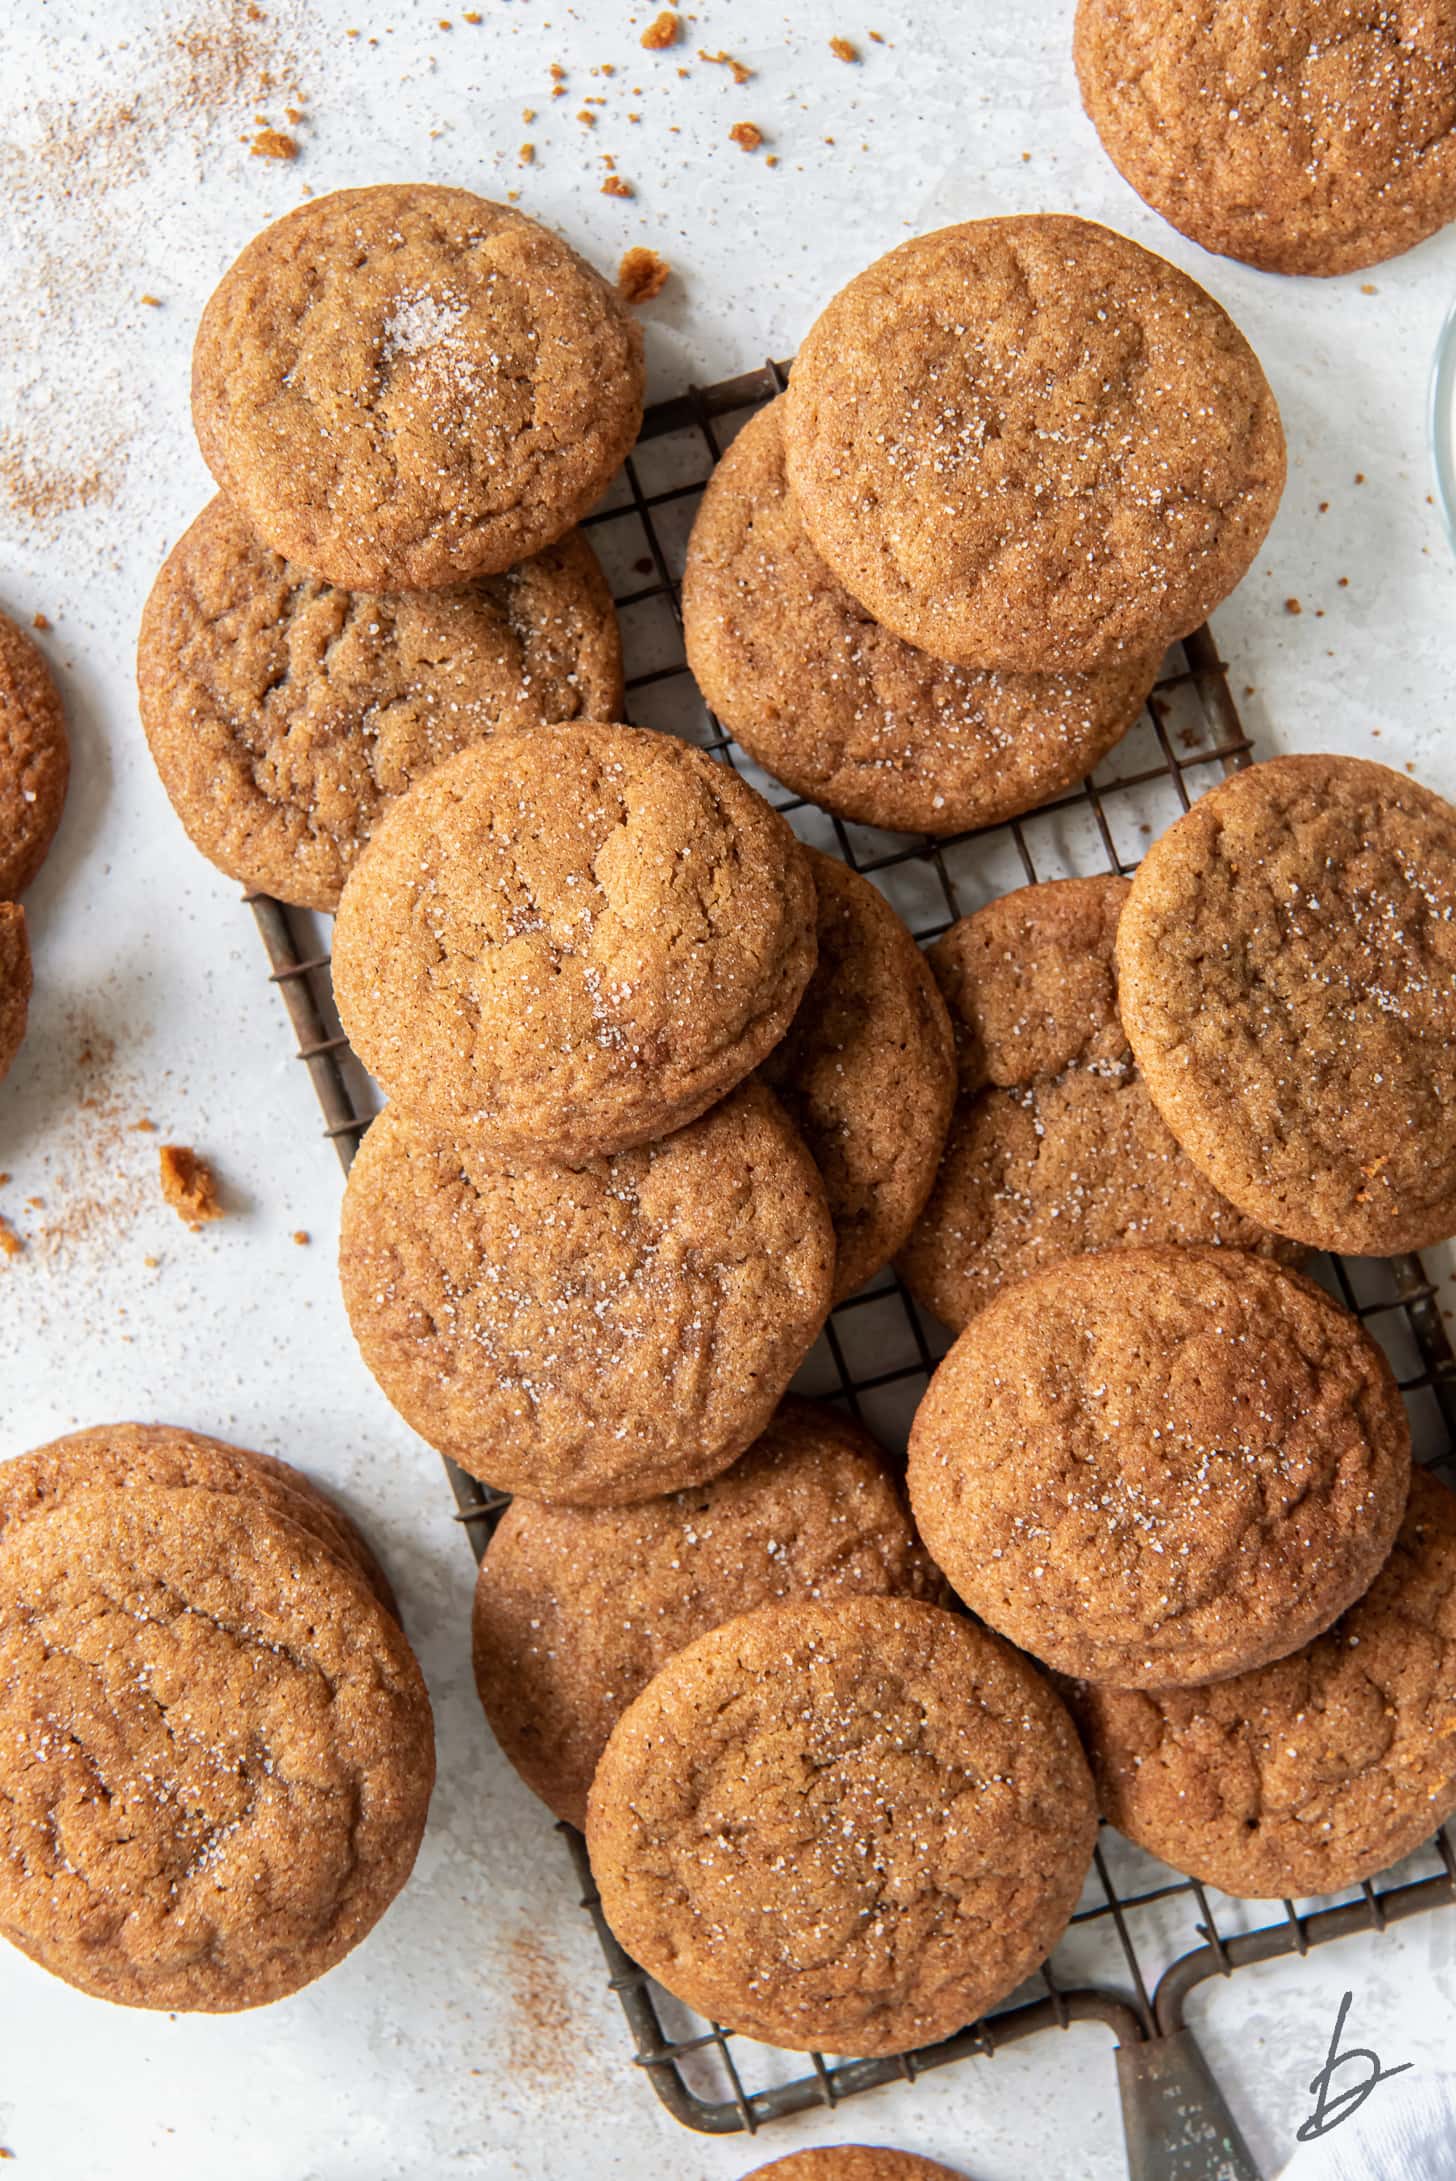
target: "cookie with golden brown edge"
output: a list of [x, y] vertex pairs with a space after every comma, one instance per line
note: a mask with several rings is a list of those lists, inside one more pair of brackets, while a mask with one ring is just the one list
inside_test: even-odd
[[1456, 1808], [1456, 1496], [1418, 1470], [1395, 1548], [1369, 1591], [1312, 1644], [1286, 1658], [1199, 1690], [1148, 1693], [1073, 1686], [1071, 1698], [1108, 1818], [1131, 1839], [1180, 1870], [1236, 1896], [1264, 1898], [1323, 1895], [1360, 1883], [1418, 1849]]
[[702, 1113], [757, 1065], [787, 1029], [815, 964], [815, 894], [807, 858], [783, 819], [727, 767], [665, 733], [590, 723], [496, 736], [437, 767], [388, 809], [345, 888], [333, 944], [334, 994], [355, 1051], [401, 1107], [497, 1150], [575, 1162], [657, 1139]]
[[938, 2041], [985, 2013], [1034, 1970], [1060, 1935], [1075, 1905], [1096, 1836], [1091, 1783], [1068, 1714], [1032, 1665], [964, 1618], [920, 1601], [868, 1598], [766, 1605], [699, 1638], [665, 1664], [615, 1726], [589, 1793], [587, 1842], [607, 1921], [630, 1955], [676, 1997], [726, 2027], [783, 2047], [875, 2056]]
[[4, 1079], [23, 1041], [27, 1022], [32, 983], [32, 969], [24, 909], [18, 904], [0, 901], [0, 1082]]
[[1124, 1688], [1200, 1684], [1280, 1658], [1314, 1638], [1370, 1585], [1390, 1550], [1405, 1506], [1411, 1464], [1407, 1413], [1388, 1362], [1358, 1321], [1303, 1276], [1241, 1252], [1188, 1246], [1109, 1251], [1067, 1260], [1007, 1288], [966, 1327], [934, 1375], [912, 1426], [908, 1477], [916, 1523], [927, 1546], [961, 1599], [993, 1627], [1061, 1672]]
[[92, 1995], [130, 2006], [215, 2013], [257, 2006], [294, 1992], [332, 1966], [366, 1935], [408, 1879], [423, 1829], [434, 1773], [432, 1714], [418, 1668], [398, 1625], [333, 1551], [252, 1494], [142, 1487], [81, 1492], [11, 1527], [0, 1550], [0, 1932], [45, 1968]]
[[142, 721], [164, 786], [192, 841], [210, 861], [248, 887], [309, 908], [334, 910], [347, 875], [387, 802], [443, 759], [501, 729], [616, 716], [623, 700], [621, 646], [610, 592], [590, 546], [578, 531], [506, 572], [442, 590], [396, 594], [349, 592], [315, 580], [261, 544], [221, 495], [212, 501], [173, 550], [153, 586], [140, 628], [138, 679]]
[[309, 1478], [278, 1458], [237, 1447], [175, 1425], [120, 1423], [84, 1428], [0, 1464], [0, 1544], [12, 1526], [83, 1491], [99, 1488], [190, 1487], [258, 1499], [313, 1535], [359, 1576], [397, 1620], [400, 1613], [387, 1577], [357, 1525]]
[[931, 1188], [948, 1126], [956, 1086], [951, 1024], [923, 954], [879, 890], [836, 859], [810, 850], [817, 897], [818, 962], [789, 1030], [760, 1068], [800, 1130], [824, 1177], [836, 1238], [835, 1301], [846, 1298], [886, 1265], [906, 1238]]
[[1010, 893], [955, 924], [927, 956], [956, 1027], [961, 1092], [934, 1190], [897, 1264], [913, 1295], [945, 1323], [958, 1330], [1006, 1284], [1067, 1257], [1106, 1247], [1155, 1243], [1224, 1244], [1297, 1262], [1304, 1253], [1240, 1214], [1213, 1189], [1168, 1133], [1138, 1074], [1117, 1013], [1113, 942], [1129, 882], [1111, 875], [1033, 885]]
[[45, 657], [29, 635], [0, 613], [0, 899], [16, 897], [34, 878], [43, 864], [62, 815], [69, 779], [69, 743], [60, 696]]
[[339, 1265], [347, 1311], [364, 1360], [407, 1423], [479, 1478], [525, 1496], [587, 1507], [622, 1505], [703, 1481], [725, 1469], [760, 1434], [824, 1323], [833, 1283], [833, 1232], [821, 1180], [805, 1145], [767, 1089], [750, 1084], [670, 1138], [574, 1169], [489, 1154], [425, 1128], [391, 1108], [370, 1127], [348, 1178]]
[[834, 2146], [799, 2151], [755, 2170], [745, 2181], [962, 2181], [962, 2177], [941, 2164], [904, 2151], [871, 2146]]
[[780, 399], [745, 425], [713, 472], [690, 538], [681, 597], [688, 662], [711, 709], [755, 760], [797, 793], [848, 819], [875, 826], [941, 835], [993, 824], [1035, 807], [1085, 777], [1137, 719], [1156, 675], [1159, 658], [1120, 662], [1086, 674], [1031, 675], [958, 667], [916, 649], [873, 621], [834, 577], [812, 543], [786, 476]]
[[218, 484], [274, 552], [327, 581], [358, 591], [446, 587], [511, 567], [556, 541], [593, 505], [633, 444], [642, 415], [642, 334], [612, 288], [561, 239], [523, 214], [465, 191], [418, 183], [335, 192], [302, 205], [255, 237], [224, 277], [202, 315], [192, 358], [192, 413], [201, 451]]
[[788, 392], [784, 433], [789, 477], [811, 538], [831, 569], [874, 618], [920, 649], [966, 665], [1034, 673], [1084, 671], [1149, 657], [1197, 626], [1245, 574], [1278, 508], [1286, 463], [1276, 403], [1253, 351], [1219, 305], [1182, 272], [1114, 232], [1072, 217], [1034, 215], [967, 222], [911, 240], [877, 261], [828, 304], [800, 350]]
[[669, 1657], [707, 1629], [769, 1600], [868, 1593], [934, 1597], [939, 1580], [914, 1534], [904, 1502], [879, 1446], [849, 1418], [817, 1404], [788, 1399], [753, 1445], [730, 1469], [700, 1486], [621, 1509], [576, 1510], [516, 1498], [501, 1518], [482, 1561], [473, 1608], [473, 1657], [477, 1689], [495, 1737], [515, 1768], [558, 1817], [581, 1829], [592, 1777], [616, 1719]]
[[1353, 7], [1348, 0], [1256, 0], [1232, 10], [1216, 0], [1079, 0], [1074, 47], [1082, 99], [1108, 154], [1133, 189], [1176, 228], [1205, 247], [1277, 273], [1331, 275], [1364, 267], [1404, 252], [1456, 217], [1456, 0], [1425, 0], [1420, 8]]
[[1333, 755], [1280, 756], [1236, 774], [1203, 797], [1155, 843], [1136, 873], [1116, 947], [1122, 1019], [1151, 1098], [1188, 1155], [1240, 1210], [1317, 1249], [1376, 1256], [1417, 1249], [1456, 1232], [1456, 809], [1405, 775], [1362, 760]]

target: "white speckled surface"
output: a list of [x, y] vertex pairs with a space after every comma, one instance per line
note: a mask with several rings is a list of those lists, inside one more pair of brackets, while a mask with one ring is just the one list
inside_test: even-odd
[[[774, 2131], [757, 2146], [684, 2136], [627, 2068], [624, 2034], [551, 1826], [486, 1742], [467, 1677], [468, 1563], [435, 1462], [395, 1420], [354, 1357], [332, 1279], [339, 1180], [238, 893], [193, 855], [152, 776], [134, 714], [130, 651], [153, 569], [210, 488], [187, 427], [187, 359], [193, 322], [214, 280], [252, 231], [312, 189], [393, 178], [440, 178], [520, 199], [607, 267], [639, 239], [672, 260], [673, 284], [645, 314], [655, 394], [787, 354], [820, 301], [878, 251], [917, 229], [992, 210], [1064, 208], [1106, 219], [1178, 260], [1228, 303], [1262, 355], [1283, 406], [1293, 458], [1284, 511], [1256, 568], [1216, 625], [1262, 747], [1333, 747], [1405, 763], [1456, 795], [1451, 699], [1456, 572], [1430, 494], [1423, 407], [1431, 349], [1456, 283], [1456, 231], [1363, 279], [1288, 284], [1203, 255], [1148, 214], [1108, 166], [1077, 106], [1067, 50], [1071, 0], [953, 0], [856, 17], [838, 4], [721, 0], [690, 20], [687, 52], [644, 55], [635, 40], [655, 9], [618, 0], [479, 0], [481, 25], [438, 28], [441, 0], [265, 0], [263, 22], [209, 0], [162, 10], [142, 0], [13, 0], [5, 24], [7, 218], [0, 233], [0, 605], [25, 622], [43, 611], [74, 724], [76, 783], [57, 849], [31, 896], [38, 983], [30, 1040], [0, 1102], [0, 1205], [33, 1242], [0, 1276], [0, 1455], [106, 1416], [169, 1416], [292, 1456], [338, 1486], [376, 1535], [396, 1576], [437, 1702], [442, 1780], [416, 1881], [372, 1940], [320, 1986], [259, 2016], [172, 2021], [97, 2007], [0, 1950], [0, 2137], [20, 2176], [125, 2181], [381, 2181], [447, 2174], [720, 2181], [799, 2143], [870, 2138], [938, 2155], [983, 2181], [1120, 2175], [1114, 2075], [1106, 2033], [1081, 2029]], [[1354, 1987], [1353, 2039], [1438, 2074], [1449, 2062], [1456, 1923], [1450, 1914], [1207, 1989], [1193, 2011], [1260, 2159], [1272, 2174], [1290, 2150], [1343, 1988]], [[214, 1157], [234, 1196], [227, 1222], [193, 1238], [158, 1201], [143, 1116]], [[255, 113], [279, 126], [295, 78], [305, 97], [297, 164], [250, 158]], [[737, 118], [761, 125], [779, 168], [728, 143]], [[725, 46], [756, 72], [745, 86], [690, 56]], [[630, 203], [598, 193], [605, 151], [637, 189]], [[862, 66], [833, 58], [830, 34], [860, 41]], [[550, 62], [568, 67], [567, 97], [550, 100]]]

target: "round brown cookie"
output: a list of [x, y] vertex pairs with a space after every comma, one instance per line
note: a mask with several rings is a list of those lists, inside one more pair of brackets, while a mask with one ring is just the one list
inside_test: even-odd
[[22, 1043], [26, 1029], [32, 984], [32, 970], [24, 909], [18, 904], [0, 901], [0, 1082], [4, 1079]]
[[1456, 216], [1456, 3], [1427, 0], [1418, 8], [1355, 6], [1348, 0], [1254, 0], [1235, 9], [1206, 0], [1079, 0], [1074, 50], [1083, 102], [1111, 159], [1138, 194], [1183, 233], [1208, 248], [1278, 273], [1330, 275], [1363, 267], [1406, 251]]
[[597, 499], [633, 444], [642, 417], [642, 334], [610, 286], [559, 237], [515, 210], [461, 190], [412, 183], [339, 191], [302, 205], [254, 238], [225, 276], [203, 313], [192, 358], [192, 416], [203, 456], [217, 481], [274, 551], [331, 582], [364, 591], [434, 588], [506, 569], [560, 538]]
[[753, 1446], [728, 1470], [701, 1486], [619, 1510], [580, 1510], [515, 1499], [503, 1515], [482, 1562], [474, 1603], [473, 1654], [477, 1690], [496, 1738], [516, 1770], [558, 1817], [581, 1829], [592, 1777], [615, 1721], [668, 1658], [699, 1634], [770, 1600], [871, 1593], [933, 1596], [939, 1580], [918, 1542], [882, 1451], [858, 1425], [826, 1407], [789, 1399]]
[[1245, 1253], [1188, 1246], [1117, 1250], [1067, 1260], [1006, 1289], [966, 1327], [934, 1375], [912, 1426], [908, 1476], [916, 1522], [928, 1548], [961, 1598], [994, 1628], [1062, 1672], [1127, 1688], [1198, 1684], [1281, 1657], [1314, 1637], [1370, 1584], [1390, 1549], [1404, 1508], [1411, 1464], [1405, 1406], [1387, 1361], [1357, 1320], [1302, 1276]]
[[763, 1063], [761, 1072], [796, 1122], [824, 1177], [836, 1239], [835, 1302], [845, 1299], [887, 1264], [906, 1238], [930, 1191], [945, 1138], [955, 1092], [955, 1061], [950, 1021], [920, 949], [879, 890], [838, 860], [810, 850], [818, 904], [818, 963], [788, 1032]]
[[0, 1552], [0, 1932], [48, 1970], [95, 1996], [134, 2006], [218, 2013], [259, 2005], [296, 1990], [340, 1960], [372, 1927], [408, 1878], [422, 1833], [435, 1769], [430, 1705], [414, 1658], [398, 1626], [333, 1552], [253, 1495], [142, 1488], [82, 1492], [12, 1527]]
[[334, 910], [345, 879], [386, 802], [444, 758], [500, 729], [616, 716], [622, 701], [621, 647], [610, 593], [590, 546], [578, 531], [507, 572], [446, 590], [399, 594], [351, 593], [314, 580], [259, 543], [221, 495], [212, 501], [173, 550], [153, 587], [141, 624], [138, 676], [142, 720], [163, 784], [192, 841], [210, 861], [245, 885], [299, 905]]
[[61, 818], [69, 779], [69, 744], [60, 696], [44, 656], [34, 641], [11, 620], [0, 613], [0, 898], [15, 897], [35, 878], [44, 861]]
[[1070, 1693], [1108, 1816], [1127, 1836], [1178, 1869], [1234, 1895], [1264, 1898], [1327, 1895], [1371, 1877], [1418, 1849], [1456, 1808], [1456, 1496], [1417, 1470], [1406, 1516], [1392, 1554], [1370, 1590], [1323, 1635], [1292, 1656], [1201, 1690], [1148, 1694], [1077, 1686]]
[[1297, 1262], [1304, 1253], [1233, 1210], [1178, 1148], [1138, 1076], [1117, 1012], [1113, 941], [1129, 882], [1110, 875], [1025, 886], [963, 919], [929, 950], [928, 958], [957, 1029], [961, 1093], [934, 1191], [897, 1264], [913, 1295], [945, 1323], [958, 1330], [1007, 1283], [1064, 1258], [1107, 1247], [1163, 1242], [1225, 1244]]
[[370, 1127], [349, 1176], [342, 1217], [340, 1267], [345, 1304], [365, 1362], [399, 1412], [431, 1444], [495, 1487], [579, 1506], [614, 1506], [681, 1488], [720, 1473], [759, 1435], [826, 1319], [833, 1277], [834, 1237], [820, 1177], [798, 1134], [767, 1090], [752, 1084], [665, 1140], [574, 1169], [483, 1154], [388, 1110]]
[[595, 724], [500, 735], [447, 761], [391, 805], [345, 888], [332, 946], [335, 997], [355, 1051], [393, 1099], [436, 1124], [506, 1151], [578, 1161], [656, 1139], [700, 1114], [750, 1072], [785, 1032], [815, 964], [814, 888], [807, 858], [784, 821], [728, 768], [667, 734]]
[[1456, 1232], [1456, 809], [1406, 776], [1361, 760], [1335, 756], [1281, 756], [1236, 774], [1206, 795], [1155, 843], [1135, 876], [1116, 942], [1122, 1018], [1151, 1097], [1184, 1150], [1243, 1212], [1318, 1249], [1377, 1256], [1418, 1249]]
[[962, 2176], [945, 2166], [912, 2153], [880, 2147], [860, 2146], [828, 2146], [800, 2151], [755, 2170], [745, 2181], [962, 2181]]
[[789, 475], [813, 541], [837, 576], [878, 621], [921, 649], [970, 665], [1043, 673], [1146, 659], [1198, 625], [1246, 572], [1278, 508], [1286, 463], [1277, 406], [1253, 351], [1219, 305], [1182, 272], [1112, 231], [1072, 217], [1036, 215], [967, 222], [909, 241], [876, 262], [829, 303], [799, 350], [784, 421]]
[[194, 1487], [257, 1498], [310, 1533], [367, 1583], [381, 1604], [398, 1620], [398, 1605], [389, 1581], [365, 1538], [351, 1519], [304, 1474], [272, 1456], [239, 1448], [181, 1427], [163, 1424], [118, 1423], [84, 1428], [0, 1464], [0, 1542], [11, 1525], [70, 1498], [74, 1493], [97, 1488]]
[[944, 834], [993, 824], [1037, 806], [1085, 777], [1137, 719], [1158, 671], [1159, 659], [1119, 662], [1086, 675], [1030, 675], [960, 668], [918, 650], [875, 623], [836, 580], [810, 541], [785, 472], [780, 399], [745, 425], [714, 471], [693, 526], [681, 596], [688, 661], [707, 702], [751, 757], [795, 791], [848, 819], [886, 828]]
[[785, 2047], [875, 2057], [936, 2041], [976, 2019], [1031, 1974], [1067, 1925], [1091, 1857], [1096, 1825], [1090, 1780], [1068, 1714], [1031, 1665], [960, 1616], [919, 1601], [867, 1597], [824, 1603], [768, 1604], [697, 1639], [663, 1667], [615, 1726], [591, 1788], [586, 1839], [606, 1918], [627, 1952], [676, 1997], [727, 2028]]

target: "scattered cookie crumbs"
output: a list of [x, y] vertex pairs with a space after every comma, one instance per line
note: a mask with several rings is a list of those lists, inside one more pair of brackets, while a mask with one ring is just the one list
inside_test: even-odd
[[882, 34], [875, 30], [870, 30], [867, 34], [870, 40], [878, 44], [885, 44], [886, 42]]
[[1362, 486], [1366, 483], [1365, 473], [1355, 473], [1354, 480], [1355, 485]]
[[150, 1117], [144, 1116], [132, 1124], [134, 1132], [147, 1133], [156, 1133], [157, 1125]]
[[835, 138], [831, 135], [826, 135], [823, 139], [824, 143], [831, 146], [835, 144]]
[[706, 64], [726, 66], [730, 71], [735, 86], [740, 86], [751, 80], [754, 71], [722, 49], [713, 54], [700, 47], [697, 51], [697, 57]]
[[159, 1152], [160, 1181], [164, 1198], [193, 1231], [223, 1216], [215, 1174], [209, 1165], [189, 1146], [161, 1145]]
[[1374, 295], [1378, 293], [1378, 287], [1373, 283], [1366, 282], [1361, 284], [1360, 292], [1365, 295]]
[[632, 187], [617, 174], [609, 173], [602, 182], [600, 193], [616, 198], [629, 199], [635, 195]]
[[520, 164], [529, 165], [534, 162], [535, 154], [535, 147], [533, 142], [527, 141], [520, 144], [518, 156]]
[[144, 306], [155, 308], [160, 308], [160, 298], [153, 294], [143, 293], [139, 299]]
[[764, 164], [770, 168], [776, 168], [779, 163], [779, 158], [777, 154], [770, 153], [765, 156]]
[[1330, 503], [1326, 501], [1319, 502], [1318, 512], [1322, 514], [1329, 511]]
[[562, 83], [558, 83], [553, 85], [550, 96], [554, 99], [566, 96], [566, 86]]
[[522, 113], [521, 117], [523, 122], [528, 125], [532, 123], [536, 118], [537, 109], [527, 107], [522, 109]]
[[857, 63], [861, 57], [859, 50], [849, 39], [841, 36], [832, 36], [828, 42], [830, 51], [842, 62]]
[[304, 111], [300, 108], [290, 106], [285, 108], [285, 118], [291, 126], [296, 126], [302, 123], [305, 118]]
[[746, 151], [753, 151], [759, 148], [763, 141], [762, 131], [753, 123], [742, 120], [731, 127], [729, 133], [730, 140]]
[[577, 113], [576, 118], [580, 124], [590, 127], [594, 127], [596, 122], [596, 115], [584, 108]]
[[32, 615], [32, 628], [38, 631], [48, 631], [52, 625], [49, 619], [43, 612], [38, 611]]
[[640, 45], [649, 51], [666, 49], [678, 42], [682, 33], [681, 17], [673, 11], [663, 10], [641, 34]]
[[1300, 600], [1296, 597], [1288, 597], [1285, 602], [1285, 610], [1288, 615], [1297, 616], [1301, 614], [1303, 610]]
[[13, 1259], [23, 1254], [25, 1245], [22, 1239], [4, 1214], [0, 1214], [0, 1255], [8, 1259]]
[[[616, 69], [615, 64], [605, 62], [600, 65], [599, 73], [605, 78], [615, 77]], [[593, 73], [599, 72], [594, 68]]]
[[290, 161], [297, 157], [299, 148], [295, 139], [275, 129], [268, 128], [261, 131], [252, 141], [250, 149], [252, 156], [278, 160]]
[[621, 258], [618, 271], [618, 292], [629, 304], [641, 304], [654, 299], [662, 290], [669, 276], [670, 269], [666, 260], [649, 247], [638, 245], [629, 249]]
[[560, 63], [554, 62], [550, 65], [548, 72], [551, 80], [556, 83], [564, 81], [566, 76], [566, 70]]
[[483, 15], [478, 11], [465, 11], [462, 18], [467, 25], [478, 26], [483, 20]]
[[162, 1260], [156, 1256], [148, 1255], [143, 1258], [143, 1265], [145, 1269], [159, 1269]]
[[295, 1245], [302, 1247], [310, 1245], [311, 1237], [309, 1231], [300, 1229], [293, 1232], [292, 1239]]

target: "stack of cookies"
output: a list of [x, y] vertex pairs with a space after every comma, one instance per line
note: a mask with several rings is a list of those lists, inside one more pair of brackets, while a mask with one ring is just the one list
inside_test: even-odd
[[353, 1523], [302, 1475], [282, 1462], [171, 1427], [123, 1425], [87, 1430], [0, 1465], [0, 1932], [35, 1961], [85, 1992], [131, 2007], [232, 2012], [286, 1996], [330, 1968], [367, 1934], [410, 1876], [435, 1776], [431, 1708], [384, 1575]]
[[519, 212], [451, 188], [393, 185], [337, 193], [305, 204], [251, 241], [207, 305], [193, 354], [193, 417], [200, 447], [220, 488], [160, 571], [143, 615], [137, 668], [142, 719], [162, 783], [192, 840], [213, 863], [251, 889], [318, 910], [336, 909], [343, 882], [388, 801], [442, 759], [500, 729], [618, 715], [623, 687], [620, 642], [609, 587], [577, 522], [606, 487], [637, 435], [644, 389], [640, 333], [614, 292], [567, 244]]
[[32, 966], [25, 913], [17, 898], [40, 871], [60, 820], [69, 780], [69, 745], [60, 697], [45, 660], [32, 638], [7, 617], [0, 614], [0, 1080], [6, 1075], [25, 1034], [32, 984]]

